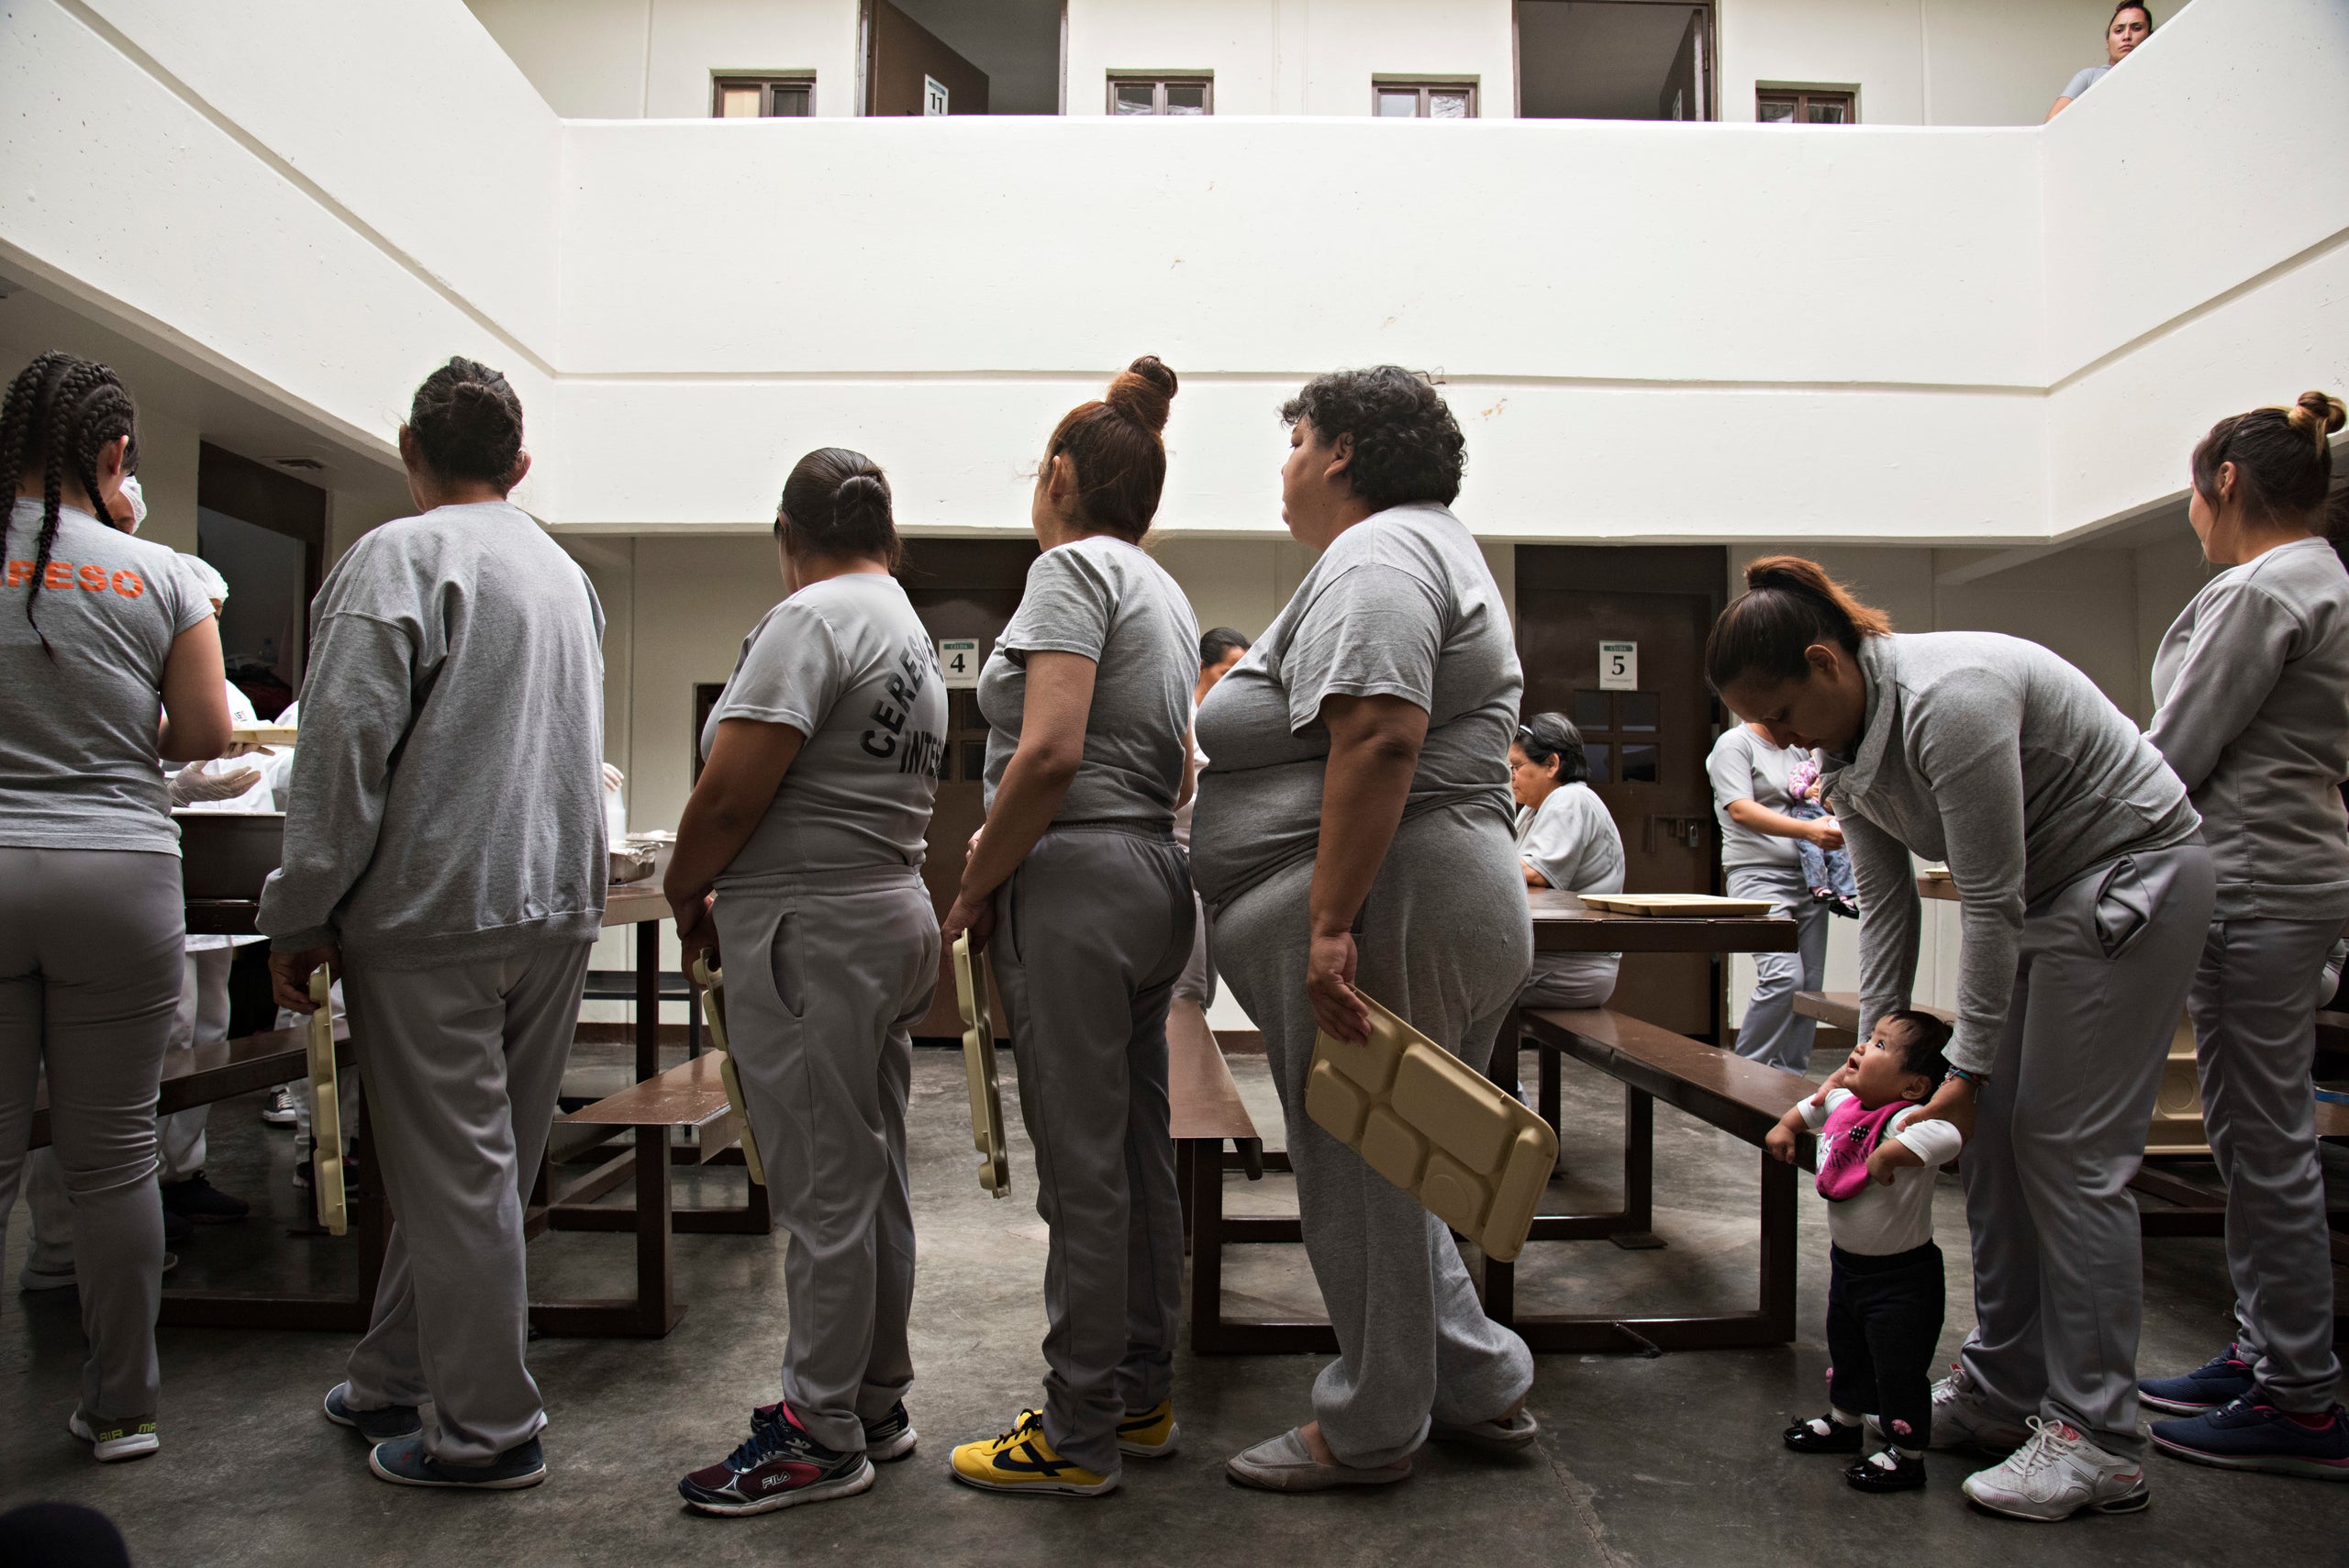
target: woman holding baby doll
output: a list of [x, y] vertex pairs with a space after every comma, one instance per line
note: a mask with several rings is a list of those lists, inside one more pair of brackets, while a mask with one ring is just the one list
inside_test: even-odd
[[2139, 1221], [2127, 1185], [2141, 1159], [2160, 1072], [2213, 905], [2213, 870], [2183, 785], [2135, 728], [2080, 673], [2036, 644], [1990, 633], [1899, 634], [1809, 561], [1776, 556], [1749, 565], [1747, 589], [1719, 618], [1707, 645], [1708, 680], [1776, 744], [1820, 747], [1860, 887], [1863, 1029], [1909, 1003], [1918, 955], [1920, 912], [1910, 856], [1946, 860], [1963, 903], [1956, 1029], [1927, 1112], [1971, 1131], [1965, 1166], [1978, 1318], [1955, 1374], [1935, 1386], [1931, 1418], [1936, 1446], [2021, 1450], [1965, 1482], [1966, 1496], [1991, 1510], [2037, 1520], [2145, 1507], [2134, 1365], [2142, 1298]]

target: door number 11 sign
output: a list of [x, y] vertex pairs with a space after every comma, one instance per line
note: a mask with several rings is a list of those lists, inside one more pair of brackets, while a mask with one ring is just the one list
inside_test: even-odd
[[1638, 689], [1638, 662], [1637, 642], [1629, 640], [1600, 640], [1599, 645], [1599, 689], [1630, 691]]

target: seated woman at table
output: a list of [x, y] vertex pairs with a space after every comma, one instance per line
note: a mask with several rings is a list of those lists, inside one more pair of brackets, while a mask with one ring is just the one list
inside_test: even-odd
[[539, 1171], [573, 1037], [608, 876], [601, 790], [603, 613], [585, 574], [507, 495], [529, 469], [518, 398], [498, 372], [454, 358], [421, 384], [398, 439], [417, 517], [389, 522], [358, 540], [317, 595], [282, 867], [264, 884], [257, 925], [273, 938], [272, 977], [279, 1006], [310, 1014], [309, 976], [323, 962], [340, 973], [373, 1131], [373, 1151], [395, 1215], [369, 1330], [324, 1402], [326, 1417], [368, 1439], [372, 1473], [394, 1485], [505, 1490], [544, 1480], [540, 1394], [527, 1368], [523, 1207]]
[[130, 396], [108, 367], [49, 352], [17, 374], [0, 406], [0, 492], [12, 506], [0, 519], [0, 1254], [23, 1172], [37, 1078], [48, 1073], [52, 1144], [72, 1219], [72, 1258], [88, 1350], [78, 1403], [64, 1425], [105, 1462], [156, 1452], [160, 1375], [154, 1335], [165, 1258], [155, 1108], [164, 1054], [182, 1000], [185, 918], [177, 831], [169, 815], [163, 762], [215, 758], [231, 736], [214, 611], [166, 547], [133, 539], [122, 485], [137, 463], [137, 418]]
[[2083, 674], [2036, 643], [1978, 631], [1898, 635], [1810, 561], [1775, 556], [1747, 567], [1748, 589], [1719, 617], [1706, 648], [1708, 679], [1725, 702], [1780, 744], [1820, 747], [1860, 885], [1862, 1034], [1910, 1001], [1921, 926], [1911, 855], [1946, 861], [1963, 904], [1951, 1072], [1920, 1117], [1950, 1119], [1967, 1139], [1964, 1166], [1977, 1313], [1956, 1373], [1934, 1387], [1934, 1446], [2020, 1450], [1964, 1483], [1967, 1496], [1990, 1510], [2041, 1521], [2146, 1507], [2134, 1364], [2143, 1289], [2138, 1212], [2127, 1187], [2141, 1161], [2159, 1077], [2212, 912], [2215, 878], [2198, 815], [2162, 756]]
[[[1620, 832], [1607, 806], [1587, 785], [1588, 767], [1579, 731], [1563, 714], [1548, 711], [1520, 727], [1509, 748], [1510, 790], [1518, 805], [1516, 840], [1527, 886], [1571, 892], [1609, 894], [1622, 892], [1625, 861]], [[1534, 952], [1531, 980], [1517, 998], [1517, 1007], [1585, 1008], [1603, 1006], [1615, 988], [1621, 953]]]
[[912, 1062], [910, 1029], [928, 1009], [939, 977], [940, 930], [920, 874], [948, 708], [932, 642], [893, 572], [902, 556], [886, 478], [868, 457], [841, 448], [807, 454], [786, 478], [774, 524], [786, 596], [752, 629], [699, 741], [707, 762], [683, 815], [664, 884], [686, 957], [723, 944], [729, 1040], [777, 1219], [792, 1239], [783, 1259], [788, 1313], [779, 1400], [752, 1409], [750, 1436], [726, 1459], [685, 1476], [678, 1488], [689, 1507], [709, 1515], [747, 1515], [865, 1491], [874, 1481], [872, 1462], [911, 1454], [917, 1437], [902, 1399], [913, 1379], [908, 1331], [916, 1250], [907, 1178], [906, 1125]]
[[1481, 1073], [1531, 961], [1523, 869], [1514, 849], [1505, 764], [1523, 685], [1507, 608], [1473, 536], [1449, 508], [1460, 487], [1464, 442], [1454, 418], [1427, 378], [1388, 366], [1319, 376], [1283, 409], [1292, 445], [1282, 476], [1284, 521], [1318, 560], [1266, 632], [1200, 706], [1199, 740], [1209, 760], [1195, 817], [1192, 871], [1210, 911], [1222, 976], [1262, 1030], [1284, 1109], [1305, 1243], [1341, 1351], [1316, 1380], [1312, 1419], [1235, 1456], [1226, 1468], [1240, 1484], [1284, 1492], [1395, 1484], [1411, 1474], [1411, 1454], [1431, 1437], [1506, 1450], [1531, 1444], [1537, 1425], [1522, 1407], [1532, 1381], [1532, 1358], [1520, 1337], [1486, 1318], [1447, 1228], [1305, 1114], [1305, 1085], [1319, 1029], [1346, 1040], [1365, 1039], [1374, 997]]

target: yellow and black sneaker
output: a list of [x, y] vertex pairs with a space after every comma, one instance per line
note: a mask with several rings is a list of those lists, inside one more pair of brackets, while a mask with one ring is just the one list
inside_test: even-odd
[[1127, 1413], [1118, 1428], [1119, 1447], [1123, 1455], [1143, 1459], [1165, 1459], [1177, 1453], [1179, 1431], [1170, 1399], [1143, 1413]]
[[995, 1439], [965, 1443], [952, 1449], [950, 1473], [956, 1481], [977, 1488], [1012, 1494], [1083, 1496], [1104, 1495], [1117, 1488], [1119, 1476], [1099, 1474], [1060, 1457], [1045, 1435], [1040, 1410], [1023, 1410], [1013, 1429]]

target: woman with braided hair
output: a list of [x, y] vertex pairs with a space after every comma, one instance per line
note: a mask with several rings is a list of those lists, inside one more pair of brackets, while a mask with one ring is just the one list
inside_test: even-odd
[[0, 404], [0, 489], [14, 504], [0, 529], [0, 1245], [22, 1175], [37, 1077], [47, 1069], [53, 1145], [74, 1215], [74, 1261], [90, 1350], [80, 1401], [67, 1426], [106, 1462], [156, 1451], [159, 1373], [153, 1336], [164, 1256], [154, 1110], [164, 1051], [180, 1006], [185, 929], [179, 849], [160, 762], [214, 758], [230, 740], [222, 656], [212, 608], [165, 547], [129, 537], [131, 508], [122, 491], [137, 460], [136, 412], [128, 394], [109, 368], [52, 351], [21, 371]]

